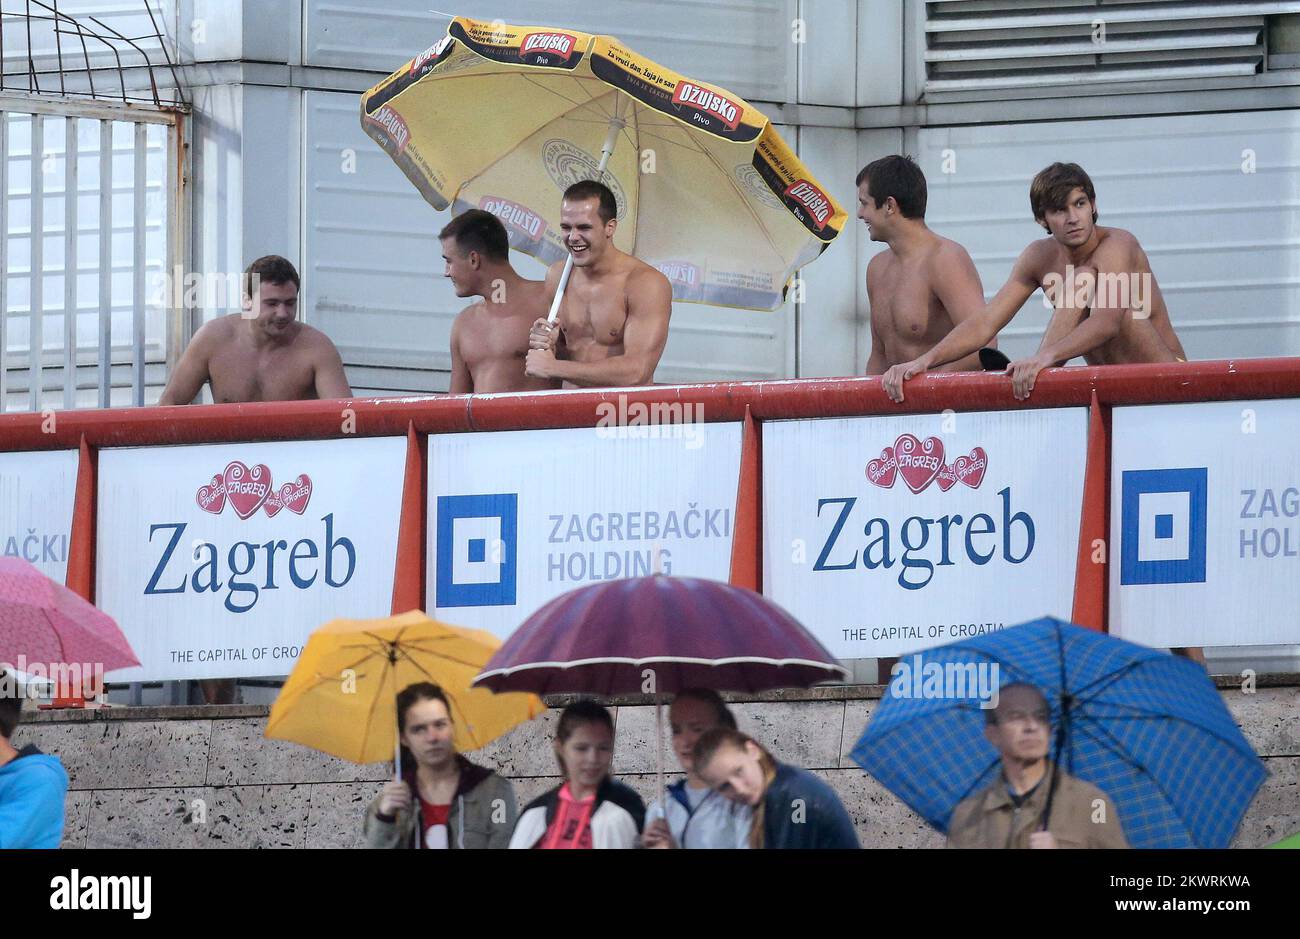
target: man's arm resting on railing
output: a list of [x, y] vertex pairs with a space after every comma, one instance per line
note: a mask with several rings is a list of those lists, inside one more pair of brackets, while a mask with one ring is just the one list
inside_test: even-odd
[[208, 365], [211, 346], [216, 320], [199, 328], [174, 368], [158, 401], [158, 405], [187, 405], [192, 403], [209, 379]]
[[1037, 280], [1032, 277], [1027, 259], [1028, 249], [1021, 256], [1007, 282], [988, 305], [956, 326], [947, 336], [927, 352], [913, 361], [894, 366], [887, 372], [883, 380], [884, 389], [895, 402], [904, 401], [902, 386], [905, 381], [939, 365], [943, 365], [977, 352], [1012, 319], [1037, 287]]

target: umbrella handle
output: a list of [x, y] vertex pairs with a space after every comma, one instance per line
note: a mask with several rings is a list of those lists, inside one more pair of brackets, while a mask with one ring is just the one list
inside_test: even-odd
[[657, 789], [660, 801], [661, 810], [666, 824], [668, 819], [666, 791], [664, 777], [663, 726], [662, 711], [662, 696], [656, 689], [656, 739], [657, 761]]
[[[626, 125], [626, 121], [621, 117], [622, 103], [622, 95], [616, 97], [614, 114], [609, 122], [607, 136], [602, 146], [601, 159], [596, 171], [596, 180], [602, 179], [617, 141], [618, 134]], [[559, 309], [573, 266], [573, 256], [569, 252], [548, 315], [548, 324], [555, 324]]]
[[555, 324], [559, 309], [573, 266], [573, 256], [569, 253], [553, 299], [548, 316], [548, 324]]

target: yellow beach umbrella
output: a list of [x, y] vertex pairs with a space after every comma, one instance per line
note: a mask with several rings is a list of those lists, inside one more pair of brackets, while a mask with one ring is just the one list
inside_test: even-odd
[[[437, 210], [482, 208], [503, 219], [513, 247], [548, 263], [568, 258], [559, 227], [561, 192], [577, 180], [601, 179], [617, 196], [619, 222], [614, 245], [663, 271], [672, 284], [675, 300], [751, 309], [776, 309], [795, 270], [816, 258], [841, 231], [848, 215], [812, 175], [757, 108], [723, 88], [680, 75], [632, 51], [613, 37], [555, 28], [515, 26], [456, 17], [441, 40], [362, 96], [361, 123]], [[562, 278], [552, 316], [565, 286]]]
[[272, 708], [265, 732], [266, 737], [293, 741], [357, 763], [372, 763], [394, 759], [397, 737], [396, 694], [415, 682], [428, 681], [440, 685], [451, 701], [456, 749], [461, 751], [477, 749], [545, 710], [536, 695], [520, 693], [498, 695], [469, 685], [501, 643], [487, 632], [446, 625], [417, 610], [379, 620], [334, 620], [313, 632]]

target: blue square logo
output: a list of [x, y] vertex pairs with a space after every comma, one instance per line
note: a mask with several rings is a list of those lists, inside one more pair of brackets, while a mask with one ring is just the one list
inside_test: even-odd
[[463, 496], [439, 496], [437, 500], [436, 583], [436, 607], [449, 607], [514, 605], [516, 601], [517, 543], [517, 493]]
[[1207, 468], [1195, 468], [1125, 471], [1122, 475], [1120, 585], [1198, 583], [1206, 582]]

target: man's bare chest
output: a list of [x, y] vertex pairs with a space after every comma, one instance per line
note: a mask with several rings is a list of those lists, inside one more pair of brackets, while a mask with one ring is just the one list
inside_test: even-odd
[[232, 342], [229, 347], [214, 354], [209, 361], [209, 374], [213, 400], [218, 403], [307, 399], [315, 397], [314, 369], [309, 358], [297, 349], [260, 351]]
[[588, 339], [607, 346], [621, 343], [627, 318], [627, 301], [624, 278], [600, 283], [572, 284], [566, 292], [561, 312], [561, 323], [567, 340]]

